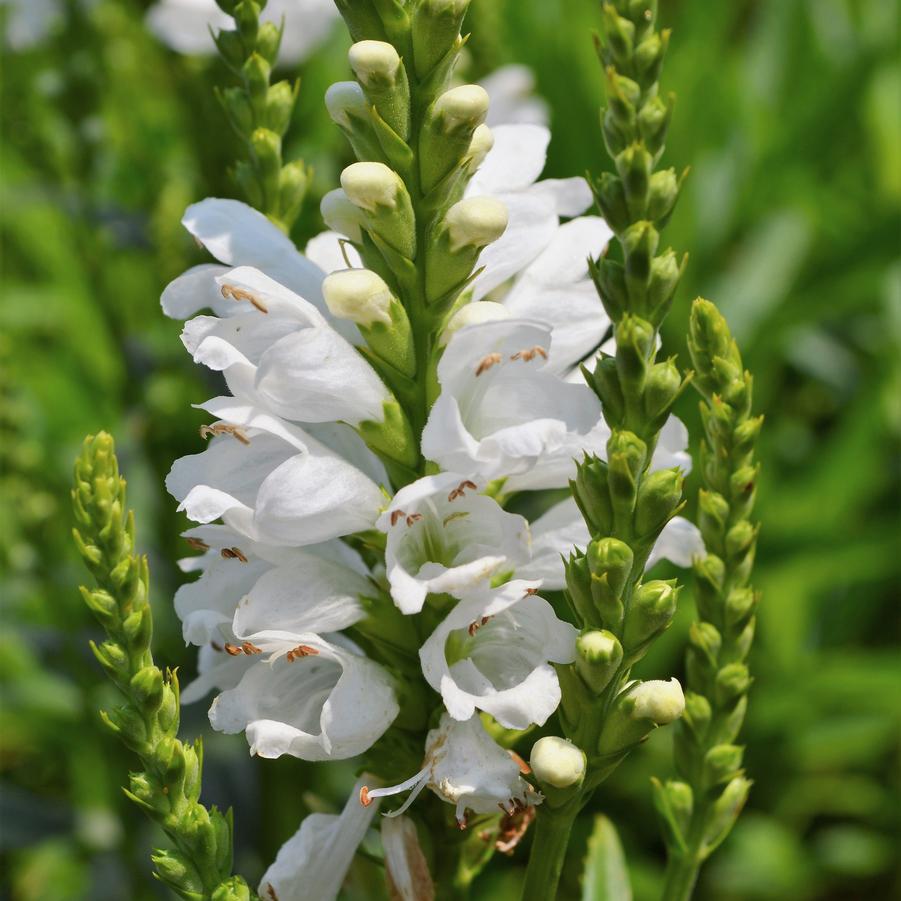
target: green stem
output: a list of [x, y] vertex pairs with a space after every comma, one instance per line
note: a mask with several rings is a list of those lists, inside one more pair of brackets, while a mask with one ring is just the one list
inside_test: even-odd
[[662, 901], [690, 901], [698, 878], [701, 864], [697, 855], [689, 852], [683, 856], [671, 856], [668, 861], [666, 870]]
[[581, 806], [581, 796], [577, 797], [558, 808], [543, 806], [539, 808], [536, 820], [535, 834], [529, 860], [521, 901], [550, 901], [557, 896], [558, 886], [573, 824]]

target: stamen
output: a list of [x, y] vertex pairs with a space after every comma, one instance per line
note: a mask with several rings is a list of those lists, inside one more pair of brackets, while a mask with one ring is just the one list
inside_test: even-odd
[[208, 551], [210, 546], [206, 542], [199, 538], [193, 537], [187, 537], [185, 540], [192, 549], [200, 551]]
[[230, 548], [223, 548], [220, 553], [224, 559], [236, 559], [243, 563], [247, 563], [248, 559], [238, 547], [232, 547]]
[[539, 590], [536, 586], [525, 590], [524, 597], [529, 596], [536, 595]]
[[250, 291], [231, 285], [223, 284], [220, 289], [222, 296], [226, 298], [230, 298], [236, 301], [247, 301], [262, 313], [268, 313], [268, 308], [254, 295]]
[[224, 650], [231, 656], [238, 656], [242, 654], [242, 650], [241, 648], [230, 643], [224, 643]]
[[500, 353], [495, 352], [487, 355], [479, 363], [475, 373], [477, 377], [481, 375], [493, 366], [498, 364], [501, 362], [502, 358]]
[[538, 356], [546, 360], [548, 355], [544, 348], [538, 344], [528, 349], [524, 349], [514, 354], [509, 358], [513, 361], [522, 359], [521, 360], [525, 362], [529, 362]]
[[465, 511], [458, 511], [448, 515], [442, 521], [443, 526], [446, 527], [449, 523], [459, 519], [468, 517], [469, 513]]
[[467, 630], [470, 637], [474, 636], [477, 631], [483, 626], [488, 623], [491, 617], [487, 616], [483, 616], [481, 620], [472, 622], [469, 626]]
[[223, 652], [223, 646], [214, 641], [210, 641], [210, 645], [214, 651], [219, 652]]
[[248, 641], [243, 642], [241, 647], [245, 655], [254, 655], [262, 653], [262, 650]]
[[359, 798], [360, 802], [363, 807], [369, 807], [373, 803], [373, 799], [370, 796], [368, 786], [361, 786]]
[[448, 494], [448, 501], [451, 502], [460, 497], [465, 496], [465, 489], [477, 490], [477, 485], [473, 482], [469, 480], [464, 480], [454, 489]]
[[507, 813], [501, 821], [495, 847], [500, 852], [508, 855], [512, 853], [523, 837], [531, 824], [535, 820], [536, 811], [534, 806], [518, 805], [513, 813]]
[[529, 775], [532, 771], [529, 765], [522, 757], [512, 750], [507, 750], [511, 757], [517, 764], [522, 775]]
[[423, 517], [423, 515], [419, 513], [414, 513], [406, 516], [406, 524], [408, 527], [412, 526], [415, 522], [420, 521]]
[[204, 425], [200, 427], [199, 431], [201, 438], [205, 439], [211, 436], [216, 436], [224, 434], [229, 434], [241, 443], [248, 446], [251, 442], [245, 432], [238, 426], [226, 423], [219, 423], [212, 425]]
[[315, 656], [319, 654], [319, 650], [308, 645], [298, 645], [298, 646], [288, 651], [286, 655], [286, 658], [289, 663], [294, 662], [294, 660], [310, 656]]
[[404, 518], [406, 515], [403, 510], [397, 509], [392, 512], [390, 518], [390, 523], [392, 527], [396, 525], [399, 520]]

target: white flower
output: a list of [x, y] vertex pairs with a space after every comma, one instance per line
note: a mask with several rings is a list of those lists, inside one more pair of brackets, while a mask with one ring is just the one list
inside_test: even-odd
[[361, 801], [366, 804], [373, 799], [397, 794], [412, 789], [411, 793], [401, 807], [384, 815], [395, 816], [405, 812], [426, 785], [446, 802], [454, 805], [457, 822], [465, 826], [465, 812], [469, 810], [476, 814], [497, 812], [498, 806], [510, 814], [519, 807], [540, 803], [542, 797], [520, 775], [525, 765], [516, 762], [511, 754], [496, 744], [487, 733], [478, 716], [461, 723], [444, 713], [437, 728], [428, 732], [424, 766], [416, 775], [394, 787], [361, 790]]
[[[567, 498], [553, 506], [531, 524], [532, 538], [532, 558], [517, 568], [517, 577], [540, 580], [546, 590], [559, 590], [565, 586], [563, 559], [575, 548], [585, 550], [592, 537], [573, 498]], [[705, 549], [700, 532], [689, 520], [676, 516], [668, 522], [658, 538], [646, 564], [646, 571], [664, 558], [681, 567], [689, 567], [696, 556], [704, 556]]]
[[[587, 386], [566, 383], [547, 368], [552, 329], [536, 320], [502, 319], [464, 327], [453, 334], [438, 365], [438, 377], [442, 390], [431, 411], [422, 436], [422, 454], [447, 469], [487, 481], [529, 472], [529, 488], [566, 486], [575, 457], [581, 457], [587, 436], [598, 424], [601, 416], [599, 400]], [[562, 457], [565, 466], [556, 465]], [[544, 464], [552, 464], [545, 473]]]
[[378, 486], [365, 474], [299, 428], [226, 396], [201, 405], [221, 420], [210, 428], [215, 435], [205, 452], [176, 460], [167, 478], [167, 488], [192, 520], [204, 524], [219, 519], [242, 535], [254, 541], [287, 546], [311, 545], [372, 527], [384, 500]]
[[514, 64], [501, 67], [492, 72], [480, 81], [480, 85], [486, 90], [490, 98], [490, 104], [486, 123], [492, 126], [504, 124], [524, 124], [547, 125], [549, 117], [547, 103], [541, 98], [534, 95], [535, 81], [534, 74], [527, 66]]
[[586, 754], [569, 740], [555, 736], [544, 736], [532, 746], [529, 763], [536, 777], [541, 784], [548, 784], [558, 788], [566, 788], [580, 782], [584, 777], [587, 766]]
[[685, 707], [684, 695], [679, 681], [674, 678], [667, 680], [635, 681], [627, 688], [624, 694], [625, 702], [630, 716], [634, 719], [648, 719], [659, 725], [666, 725], [681, 717]]
[[484, 588], [466, 596], [457, 604], [419, 650], [423, 674], [430, 685], [441, 694], [448, 712], [457, 720], [469, 720], [478, 708], [490, 714], [503, 726], [512, 729], [526, 729], [530, 724], [543, 725], [560, 703], [561, 691], [556, 672], [550, 663], [570, 663], [574, 660], [577, 629], [557, 618], [550, 604], [536, 594], [539, 582], [511, 581], [494, 590]]
[[391, 897], [397, 901], [434, 901], [435, 891], [426, 860], [419, 842], [416, 825], [408, 816], [383, 818], [380, 831], [384, 853], [386, 874], [390, 887]]
[[354, 856], [369, 827], [378, 805], [365, 807], [359, 803], [359, 794], [366, 780], [365, 774], [355, 785], [340, 815], [313, 813], [304, 818], [297, 833], [280, 848], [275, 861], [266, 871], [257, 890], [262, 899], [282, 901], [335, 901]]
[[246, 732], [252, 753], [270, 759], [286, 754], [310, 761], [350, 758], [365, 751], [385, 732], [399, 711], [391, 679], [381, 667], [369, 660], [350, 643], [336, 635], [330, 642], [315, 634], [273, 630], [253, 634], [248, 638], [261, 656], [246, 671], [237, 686], [218, 695], [209, 711], [211, 723], [215, 729], [228, 733]]
[[[147, 13], [147, 23], [150, 29], [162, 41], [178, 52], [188, 54], [207, 54], [215, 52], [215, 46], [209, 30], [234, 29], [234, 20], [220, 10], [214, 0], [160, 0]], [[330, 0], [268, 0], [260, 17], [260, 21], [270, 21], [278, 25], [284, 17], [284, 30], [280, 46], [279, 61], [290, 64], [298, 62], [308, 56], [326, 37], [338, 15], [334, 2]]]
[[392, 596], [399, 609], [407, 614], [419, 613], [429, 593], [446, 593], [459, 597], [497, 573], [510, 570], [529, 557], [528, 523], [520, 516], [505, 512], [493, 499], [479, 493], [479, 485], [456, 474], [446, 473], [425, 477], [399, 490], [377, 522], [377, 527], [388, 535], [385, 562]]
[[57, 0], [0, 0], [0, 7], [7, 7], [8, 11], [5, 15], [5, 41], [8, 46], [17, 51], [26, 50], [41, 43], [63, 19], [62, 4]]

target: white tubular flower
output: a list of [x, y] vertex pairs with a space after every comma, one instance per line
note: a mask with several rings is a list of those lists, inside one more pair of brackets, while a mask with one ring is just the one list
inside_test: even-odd
[[400, 58], [394, 46], [386, 42], [375, 40], [363, 40], [353, 44], [348, 51], [348, 60], [355, 75], [364, 86], [386, 84], [393, 83], [397, 75], [401, 62]]
[[442, 390], [434, 405], [422, 435], [422, 453], [445, 469], [488, 480], [529, 472], [529, 488], [564, 487], [586, 445], [586, 436], [600, 422], [600, 404], [588, 386], [566, 383], [546, 368], [551, 327], [535, 321], [508, 319], [465, 327], [452, 337], [438, 366], [438, 377]]
[[391, 397], [387, 388], [369, 364], [324, 318], [317, 308], [257, 270], [244, 266], [215, 277], [221, 294], [242, 310], [228, 317], [199, 316], [187, 322], [181, 339], [196, 362], [223, 373], [231, 393], [288, 419], [308, 423], [341, 420], [355, 425], [364, 420], [380, 421], [384, 418], [383, 405]]
[[[545, 590], [560, 590], [566, 586], [563, 559], [574, 547], [584, 551], [591, 539], [585, 522], [574, 500], [569, 497], [552, 507], [531, 524], [532, 540], [532, 559], [517, 568], [517, 577], [541, 580]], [[676, 516], [667, 523], [657, 540], [645, 567], [647, 571], [658, 562], [665, 559], [681, 567], [689, 567], [696, 556], [704, 556], [706, 552], [700, 532], [689, 520]]]
[[578, 632], [573, 626], [558, 619], [549, 603], [535, 593], [540, 583], [517, 580], [509, 582], [494, 590], [484, 588], [464, 597], [426, 641], [420, 652], [423, 674], [430, 685], [441, 694], [448, 712], [457, 720], [469, 720], [478, 708], [489, 713], [504, 727], [518, 730], [527, 728], [530, 724], [543, 725], [560, 703], [561, 691], [556, 672], [550, 663], [571, 663], [575, 657], [575, 642]]
[[5, 16], [5, 44], [14, 50], [22, 51], [41, 44], [63, 21], [64, 11], [61, 0], [0, 0], [0, 7], [7, 7], [8, 11]]
[[510, 318], [510, 313], [504, 305], [489, 301], [483, 301], [464, 305], [456, 312], [445, 327], [439, 339], [439, 343], [443, 346], [447, 344], [452, 336], [462, 328], [471, 325], [476, 325], [487, 322]]
[[380, 490], [366, 475], [297, 427], [230, 398], [217, 398], [202, 407], [220, 418], [220, 422], [207, 428], [215, 435], [205, 452], [176, 460], [166, 480], [167, 488], [191, 519], [203, 524], [219, 519], [247, 539], [283, 546], [311, 545], [372, 527], [384, 499]]
[[297, 833], [281, 847], [274, 862], [265, 872], [257, 889], [261, 899], [276, 899], [280, 901], [335, 901], [358, 848], [370, 826], [379, 805], [364, 807], [359, 803], [359, 794], [366, 781], [365, 773], [355, 785], [340, 815], [313, 813], [304, 818]]
[[231, 734], [245, 731], [252, 754], [267, 758], [275, 758], [286, 754], [310, 761], [345, 759], [363, 753], [384, 733], [399, 712], [391, 679], [385, 671], [344, 640], [341, 645], [327, 641], [315, 634], [284, 631], [265, 631], [249, 636], [250, 653], [261, 655], [246, 671], [237, 685], [217, 696], [208, 712], [213, 729]]
[[478, 715], [462, 723], [444, 713], [437, 728], [428, 732], [424, 766], [417, 774], [396, 786], [374, 789], [362, 788], [360, 797], [364, 806], [377, 798], [395, 795], [413, 789], [401, 807], [384, 815], [390, 817], [400, 815], [412, 804], [423, 788], [428, 787], [444, 800], [454, 805], [456, 818], [461, 827], [466, 824], [466, 810], [479, 814], [496, 813], [499, 806], [510, 814], [520, 807], [539, 804], [543, 797], [520, 777], [525, 765], [515, 761], [512, 755], [494, 742], [484, 729]]
[[494, 242], [504, 233], [508, 223], [508, 216], [506, 208], [500, 201], [486, 197], [471, 197], [457, 202], [446, 213], [444, 222], [448, 230], [450, 248], [454, 253], [465, 247], [481, 248]]
[[[334, 246], [328, 253], [329, 262], [342, 261], [333, 267], [340, 268], [348, 264], [340, 248], [340, 243], [342, 236], [358, 243], [362, 241], [362, 227], [363, 217], [359, 208], [352, 202], [343, 188], [337, 188], [324, 195], [320, 203], [320, 212], [325, 223], [333, 232], [323, 234], [312, 240], [318, 242], [314, 247], [319, 245], [319, 241], [331, 233]], [[324, 271], [334, 271], [329, 268]]]
[[388, 535], [385, 561], [392, 598], [403, 614], [420, 613], [429, 593], [445, 593], [460, 597], [498, 572], [515, 569], [517, 564], [528, 559], [530, 539], [527, 522], [520, 516], [505, 512], [492, 498], [479, 494], [479, 485], [452, 472], [422, 478], [400, 490], [378, 520], [377, 527]]
[[412, 820], [405, 816], [383, 818], [380, 831], [384, 851], [386, 875], [388, 879], [392, 898], [398, 901], [434, 901], [435, 891], [426, 860], [419, 842], [416, 826]]
[[343, 81], [331, 84], [325, 94], [325, 105], [332, 120], [337, 124], [346, 128], [351, 126], [350, 116], [365, 119], [369, 114], [370, 104], [358, 82], [354, 81]]
[[474, 130], [468, 153], [470, 164], [472, 170], [478, 168], [494, 145], [494, 138], [490, 128], [486, 124], [481, 124]]
[[391, 169], [381, 162], [358, 162], [350, 165], [343, 170], [340, 177], [343, 190], [350, 202], [361, 209], [373, 212], [380, 207], [393, 209], [397, 206], [399, 193], [405, 189], [400, 177]]
[[[215, 0], [161, 0], [148, 10], [146, 22], [149, 28], [161, 41], [181, 54], [210, 54], [215, 52], [215, 45], [209, 30], [234, 29], [234, 20], [220, 10]], [[279, 57], [281, 63], [295, 64], [306, 58], [327, 36], [338, 16], [337, 10], [332, 0], [268, 0], [260, 16], [260, 21], [270, 21], [278, 25], [284, 20]]]
[[631, 718], [639, 720], [643, 719], [650, 720], [658, 725], [666, 725], [681, 717], [685, 707], [684, 695], [679, 681], [673, 678], [669, 680], [654, 680], [634, 683], [627, 691], [626, 700]]

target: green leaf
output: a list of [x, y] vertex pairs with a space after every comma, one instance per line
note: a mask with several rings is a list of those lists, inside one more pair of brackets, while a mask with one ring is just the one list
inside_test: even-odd
[[632, 892], [625, 857], [615, 826], [605, 815], [598, 815], [595, 819], [594, 827], [588, 842], [588, 850], [583, 874], [582, 889], [582, 901], [632, 901]]

